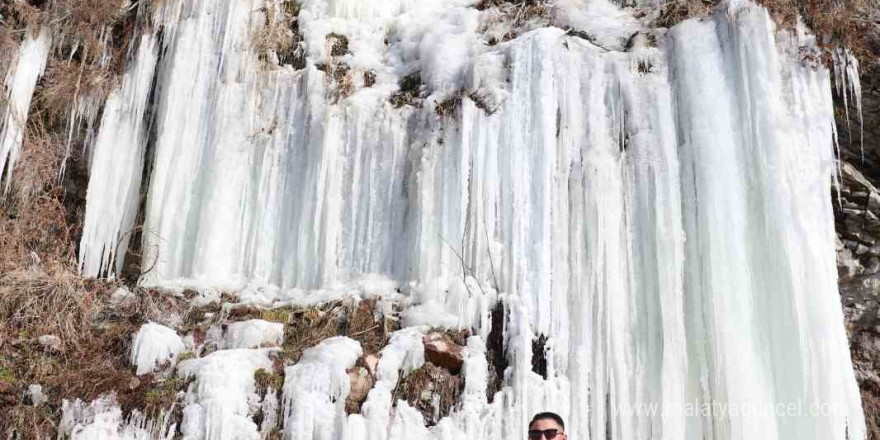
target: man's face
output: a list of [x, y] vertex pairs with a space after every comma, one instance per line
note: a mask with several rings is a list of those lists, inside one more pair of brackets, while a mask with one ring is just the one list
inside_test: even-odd
[[[561, 426], [555, 421], [551, 419], [539, 419], [531, 424], [529, 428], [529, 440], [567, 440], [567, 436], [565, 435]], [[548, 436], [550, 430], [555, 430], [556, 434], [555, 437]]]

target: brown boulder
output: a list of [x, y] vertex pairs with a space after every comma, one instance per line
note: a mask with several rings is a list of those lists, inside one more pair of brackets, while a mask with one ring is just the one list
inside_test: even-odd
[[348, 414], [359, 413], [361, 406], [367, 397], [374, 384], [374, 380], [371, 374], [363, 367], [355, 367], [347, 370], [350, 382], [350, 392], [346, 400], [346, 410]]
[[462, 347], [456, 344], [448, 335], [441, 333], [432, 333], [425, 336], [423, 339], [426, 360], [437, 366], [444, 368], [454, 375], [458, 374], [461, 370], [463, 365], [463, 351]]

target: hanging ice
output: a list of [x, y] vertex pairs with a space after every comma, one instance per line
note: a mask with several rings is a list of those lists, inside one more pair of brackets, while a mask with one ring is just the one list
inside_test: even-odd
[[130, 238], [135, 232], [133, 228], [138, 207], [148, 124], [145, 114], [151, 89], [157, 57], [156, 35], [147, 35], [140, 39], [136, 58], [124, 78], [120, 89], [110, 95], [104, 109], [100, 130], [95, 142], [91, 170], [92, 174], [105, 176], [105, 180], [90, 180], [87, 196], [85, 221], [79, 256], [81, 269], [84, 275], [94, 277], [107, 273], [117, 274], [121, 271]]
[[[356, 358], [354, 345], [335, 339], [287, 370], [285, 426], [288, 438], [320, 438], [318, 431], [369, 439], [518, 438], [533, 412], [550, 408], [565, 416], [573, 439], [864, 439], [865, 428], [837, 296], [833, 222], [828, 188], [833, 167], [831, 82], [827, 70], [799, 59], [800, 48], [816, 46], [805, 32], [777, 32], [766, 11], [745, 1], [723, 3], [711, 17], [686, 21], [667, 31], [652, 29], [625, 11], [603, 2], [559, 1], [546, 15], [573, 30], [545, 26], [492, 46], [480, 34], [498, 18], [465, 0], [429, 2], [304, 1], [297, 23], [307, 47], [305, 69], [264, 69], [251, 43], [273, 1], [169, 1], [157, 20], [164, 24], [163, 58], [156, 68], [153, 93], [155, 144], [143, 149], [142, 100], [121, 100], [133, 118], [105, 119], [101, 134], [126, 148], [96, 150], [90, 186], [87, 226], [81, 259], [86, 274], [115, 273], [126, 246], [119, 237], [132, 226], [145, 151], [152, 151], [144, 229], [144, 285], [244, 290], [247, 298], [312, 301], [341, 297], [358, 289], [406, 299], [405, 323], [474, 327], [478, 336], [470, 342], [463, 407], [429, 430], [416, 410], [392, 399], [390, 390], [407, 357], [418, 366], [418, 328], [402, 330], [383, 352], [378, 381], [360, 414], [342, 418], [338, 401], [347, 393], [340, 372]], [[262, 351], [223, 350], [197, 361], [199, 384], [191, 394], [183, 431], [197, 438], [256, 437], [246, 410], [254, 370], [269, 363]], [[478, 397], [487, 380], [478, 374], [490, 325], [487, 312], [497, 300], [504, 303], [505, 386], [492, 402]], [[531, 371], [533, 340], [546, 337], [547, 379]], [[224, 361], [248, 366], [233, 373], [234, 391], [222, 400]], [[322, 421], [302, 410], [313, 397], [321, 402]], [[304, 385], [319, 367], [328, 369], [312, 389]], [[799, 405], [797, 415], [779, 414], [791, 404]]]
[[36, 36], [30, 28], [27, 32], [27, 36], [22, 44], [13, 66], [6, 75], [5, 84], [6, 103], [0, 122], [0, 179], [5, 175], [6, 180], [3, 186], [3, 193], [8, 192], [12, 179], [12, 173], [22, 145], [30, 105], [37, 82], [44, 71], [51, 43], [51, 37], [49, 28], [44, 26]]

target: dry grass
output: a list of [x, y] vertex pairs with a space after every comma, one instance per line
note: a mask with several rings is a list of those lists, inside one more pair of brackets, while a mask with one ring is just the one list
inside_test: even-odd
[[[49, 267], [42, 273], [20, 270], [0, 275], [0, 380], [11, 384], [13, 400], [0, 403], [0, 437], [5, 438], [15, 431], [24, 438], [48, 438], [46, 432], [54, 434], [52, 420], [59, 420], [61, 401], [79, 399], [91, 401], [108, 392], [115, 392], [125, 415], [136, 409], [150, 416], [157, 416], [175, 405], [177, 394], [189, 384], [175, 378], [159, 382], [153, 375], [136, 376], [129, 361], [133, 333], [147, 320], [161, 322], [177, 311], [186, 310], [187, 304], [185, 300], [146, 290], [136, 290], [133, 297], [121, 305], [111, 305], [110, 295], [118, 286], [111, 283], [84, 280], [68, 267]], [[45, 406], [34, 408], [23, 400], [24, 390], [32, 383], [41, 384], [50, 400]], [[63, 343], [60, 351], [50, 350], [40, 344], [38, 338], [44, 335], [56, 335]], [[171, 416], [179, 418], [180, 413]]]
[[[880, 12], [880, 6], [870, 0], [757, 0], [769, 10], [775, 22], [783, 29], [791, 28], [796, 25], [798, 17], [802, 17], [807, 26], [819, 37], [820, 44], [830, 48], [842, 46], [849, 48], [860, 60], [872, 60], [880, 56], [880, 33], [877, 29]], [[710, 15], [714, 7], [714, 2], [699, 0], [680, 0], [667, 3], [662, 6], [658, 20], [654, 24], [658, 26], [669, 27], [690, 18]], [[830, 62], [830, 58], [826, 58], [825, 62]]]
[[486, 35], [488, 45], [493, 46], [502, 42], [511, 40], [534, 28], [550, 24], [551, 12], [548, 2], [541, 0], [483, 0], [474, 7], [489, 14], [489, 19], [485, 21], [481, 32]]
[[668, 28], [690, 18], [707, 16], [713, 11], [714, 3], [700, 0], [677, 0], [665, 4], [661, 6], [660, 14], [654, 24], [655, 26]]
[[22, 155], [15, 168], [10, 192], [0, 204], [0, 273], [28, 267], [39, 261], [45, 264], [63, 265], [72, 264], [74, 252], [65, 191], [58, 180], [58, 172], [64, 153], [64, 142], [52, 136], [40, 117], [31, 117], [23, 146]]
[[49, 112], [48, 117], [60, 119], [66, 121], [74, 105], [79, 99], [87, 97], [97, 102], [105, 102], [110, 93], [119, 86], [119, 76], [110, 69], [86, 64], [55, 60], [49, 60], [41, 87], [36, 91], [34, 105]]
[[252, 44], [260, 60], [266, 68], [275, 68], [279, 66], [289, 65], [298, 70], [305, 67], [305, 54], [302, 36], [299, 30], [298, 18], [301, 4], [296, 0], [287, 0], [277, 5], [272, 5], [263, 9], [265, 16], [266, 23], [254, 34]]
[[777, 23], [784, 28], [790, 28], [796, 24], [798, 15], [802, 17], [809, 28], [820, 37], [820, 41], [831, 47], [842, 46], [849, 48], [858, 58], [865, 60], [879, 56], [876, 46], [878, 35], [876, 22], [880, 8], [876, 3], [871, 4], [869, 0], [758, 0], [758, 2], [768, 8]]
[[[47, 427], [46, 420], [57, 419], [61, 399], [81, 398], [89, 400], [111, 390], [126, 390], [134, 377], [128, 365], [131, 324], [119, 322], [103, 322], [100, 327], [95, 326], [106, 310], [107, 300], [106, 286], [96, 283], [87, 283], [66, 268], [50, 268], [50, 274], [31, 271], [17, 271], [0, 275], [0, 368], [8, 372], [6, 380], [14, 388], [12, 393], [18, 400], [0, 411], [0, 425], [6, 429], [0, 435], [9, 436], [13, 430], [30, 429], [19, 434], [35, 437]], [[41, 383], [51, 400], [47, 407], [37, 410], [29, 409], [21, 399], [24, 390], [31, 383]], [[60, 351], [49, 350], [36, 340], [43, 335], [55, 335], [63, 342]]]
[[428, 362], [400, 380], [394, 392], [393, 401], [405, 400], [413, 407], [421, 412], [428, 426], [433, 426], [441, 419], [449, 415], [459, 401], [463, 389], [464, 381], [460, 375], [453, 375], [447, 370]]
[[376, 300], [363, 300], [359, 302], [348, 300], [327, 303], [312, 307], [288, 307], [271, 309], [241, 308], [234, 308], [229, 312], [228, 319], [232, 321], [238, 321], [250, 319], [261, 319], [285, 324], [285, 335], [282, 347], [282, 358], [287, 365], [295, 364], [301, 357], [304, 350], [314, 346], [328, 338], [336, 336], [345, 336], [360, 342], [365, 354], [376, 354], [386, 345], [391, 333], [400, 328], [398, 322], [388, 317], [376, 317]]

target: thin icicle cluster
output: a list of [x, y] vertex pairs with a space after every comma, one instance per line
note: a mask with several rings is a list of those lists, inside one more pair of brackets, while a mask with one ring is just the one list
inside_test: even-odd
[[43, 27], [36, 36], [29, 30], [26, 37], [19, 50], [17, 57], [5, 78], [6, 107], [0, 118], [0, 178], [5, 177], [2, 193], [8, 192], [12, 179], [13, 170], [23, 142], [28, 113], [36, 84], [44, 72], [51, 43], [50, 29]]
[[[353, 364], [360, 347], [348, 340], [327, 341], [287, 371], [282, 425], [287, 438], [322, 438], [332, 432], [350, 439], [520, 438], [532, 413], [550, 409], [564, 415], [572, 439], [865, 439], [865, 427], [837, 295], [833, 221], [828, 188], [833, 168], [831, 80], [828, 70], [801, 62], [797, 53], [815, 43], [803, 33], [777, 33], [766, 11], [745, 1], [725, 3], [710, 18], [689, 20], [667, 31], [648, 28], [628, 13], [600, 0], [560, 2], [551, 16], [574, 29], [546, 27], [491, 46], [482, 37], [492, 13], [478, 11], [471, 1], [304, 0], [298, 24], [307, 48], [306, 68], [263, 71], [251, 42], [274, 1], [168, 1], [156, 18], [166, 29], [159, 49], [145, 36], [139, 58], [102, 125], [92, 169], [81, 258], [85, 274], [117, 273], [136, 211], [137, 187], [146, 188], [142, 283], [154, 286], [240, 291], [240, 298], [267, 306], [378, 294], [402, 304], [405, 328], [382, 353], [377, 380], [360, 414], [343, 417], [340, 401], [348, 394], [342, 371]], [[183, 433], [195, 439], [257, 438], [258, 428], [249, 417], [254, 371], [270, 364], [266, 350], [222, 350], [179, 367], [198, 382], [188, 393]], [[468, 345], [464, 400], [454, 413], [429, 429], [418, 410], [391, 398], [397, 378], [422, 364], [419, 324], [476, 329]], [[502, 389], [490, 404], [484, 395], [489, 312], [497, 301], [504, 303], [503, 339], [507, 363]], [[546, 379], [532, 371], [533, 341], [545, 337]], [[154, 145], [144, 148], [145, 106], [153, 108]], [[153, 164], [148, 183], [141, 182], [145, 160]]]

